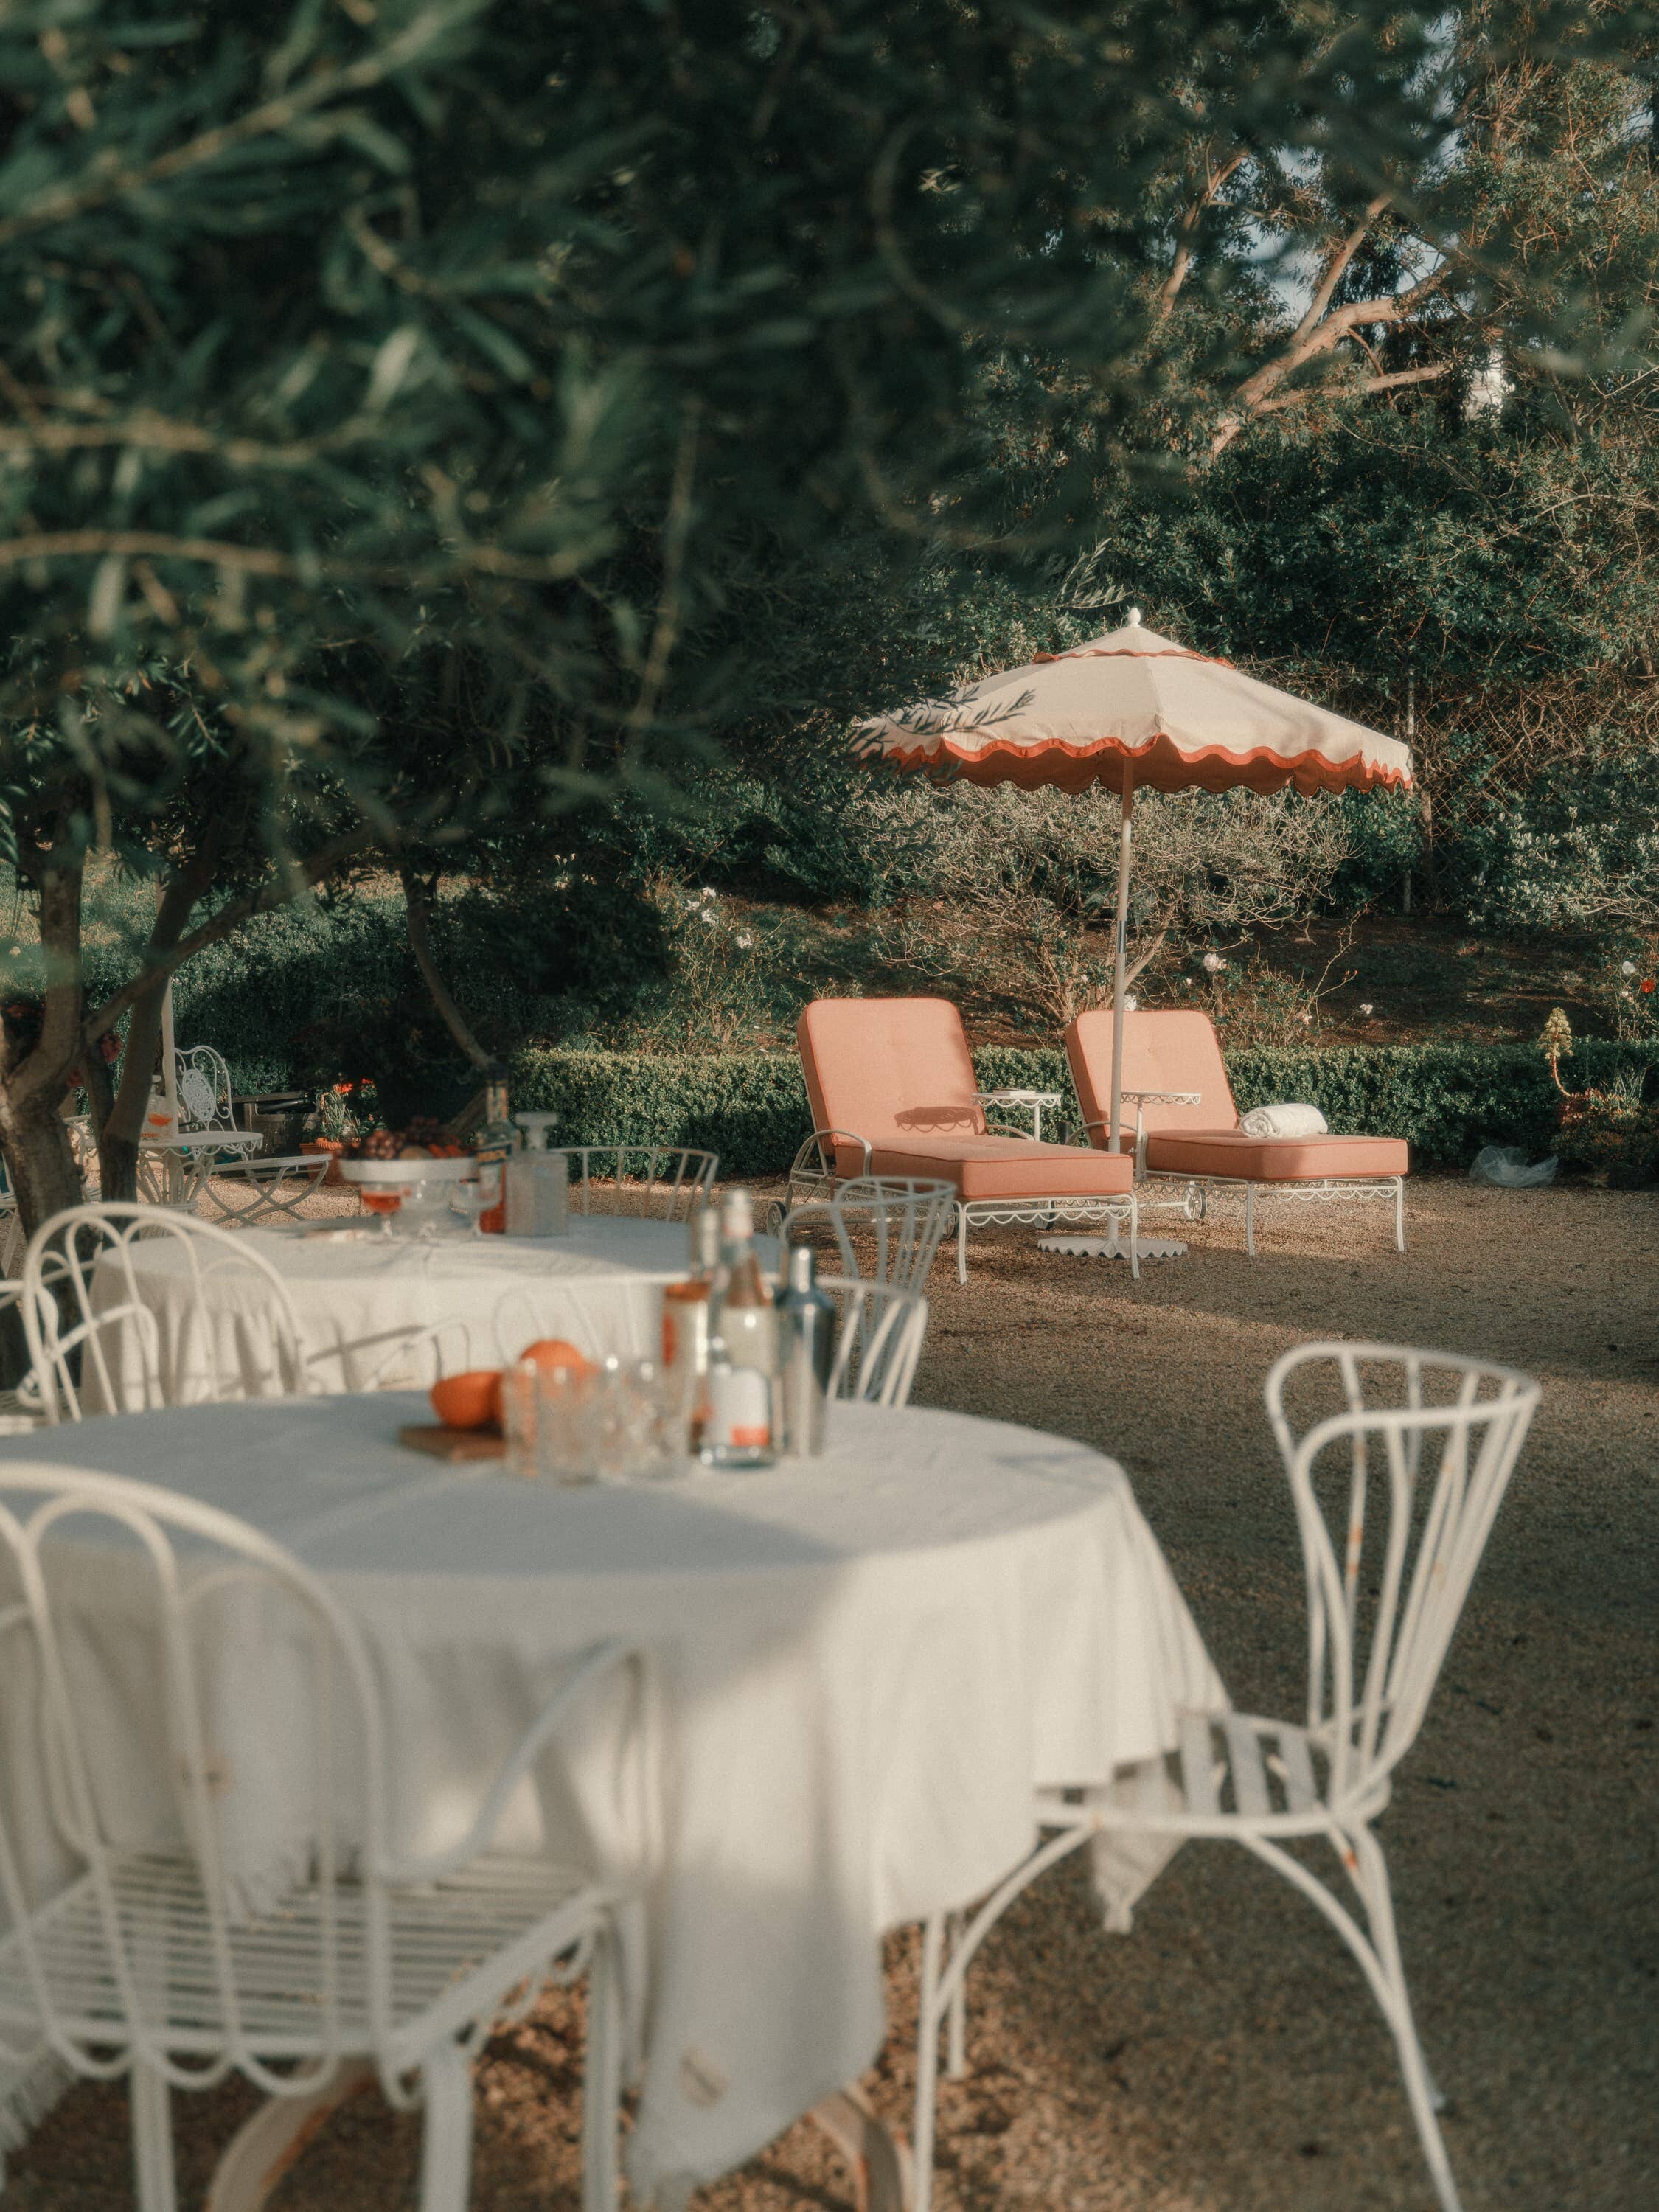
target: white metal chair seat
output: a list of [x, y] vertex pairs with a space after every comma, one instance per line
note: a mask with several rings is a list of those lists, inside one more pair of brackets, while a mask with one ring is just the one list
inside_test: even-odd
[[[266, 2063], [374, 2052], [366, 1894], [351, 1885], [294, 1887], [263, 1912], [228, 1928], [234, 2019], [220, 2001], [208, 1901], [193, 1864], [183, 1857], [136, 1853], [112, 1861], [108, 1871], [126, 1960], [140, 1962], [134, 2008], [125, 2002], [113, 1972], [93, 1877], [87, 1874], [34, 1919], [33, 1935], [60, 2028], [83, 2043], [124, 2040], [134, 2020], [174, 2057], [217, 2059], [239, 2037]], [[568, 1954], [572, 1978], [615, 1898], [581, 1873], [539, 1860], [485, 1855], [456, 1876], [386, 1894], [387, 1927], [393, 1965], [388, 1991], [392, 2035], [404, 2039], [411, 2068], [438, 2038], [501, 2017], [507, 1994]], [[0, 2022], [27, 2034], [40, 2016], [16, 1936], [0, 1938]], [[332, 2033], [322, 2031], [317, 1994], [330, 1958], [329, 1911], [337, 2001]]]
[[1390, 1792], [1384, 1777], [1364, 1796], [1333, 1807], [1329, 1794], [1330, 1759], [1322, 1740], [1297, 1724], [1224, 1711], [1182, 1714], [1179, 1750], [1164, 1760], [1165, 1800], [1163, 1805], [1082, 1804], [1059, 1790], [1042, 1790], [1036, 1796], [1037, 1820], [1043, 1828], [1098, 1831], [1116, 1827], [1174, 1836], [1230, 1836], [1242, 1820], [1258, 1835], [1283, 1838], [1336, 1833], [1346, 1822], [1372, 1820], [1385, 1808]]

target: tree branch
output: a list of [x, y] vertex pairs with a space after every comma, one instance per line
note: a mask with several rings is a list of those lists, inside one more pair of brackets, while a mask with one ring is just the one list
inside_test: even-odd
[[55, 223], [72, 220], [112, 199], [123, 198], [186, 173], [256, 138], [284, 131], [335, 99], [374, 88], [398, 71], [413, 65], [447, 27], [435, 10], [425, 9], [375, 53], [347, 66], [313, 76], [289, 92], [138, 167], [111, 170], [80, 185], [58, 186], [0, 227], [0, 246]]
[[1212, 205], [1222, 187], [1247, 159], [1247, 152], [1240, 150], [1219, 170], [1211, 172], [1201, 195], [1184, 210], [1176, 233], [1177, 243], [1170, 270], [1157, 296], [1154, 328], [1159, 327], [1168, 319], [1190, 268], [1198, 228], [1205, 213]]
[[1333, 386], [1329, 382], [1316, 382], [1273, 395], [1259, 404], [1255, 412], [1257, 417], [1297, 406], [1322, 395], [1370, 397], [1380, 392], [1439, 380], [1451, 374], [1454, 364], [1448, 361], [1401, 371], [1383, 373], [1351, 386]]
[[1330, 304], [1335, 289], [1377, 216], [1388, 204], [1389, 196], [1386, 193], [1376, 197], [1367, 206], [1364, 217], [1336, 247], [1328, 258], [1323, 276], [1291, 337], [1293, 345], [1303, 340], [1317, 327]]
[[[150, 962], [86, 1019], [83, 1034], [93, 1042], [102, 1036], [158, 978], [164, 980], [196, 952], [226, 937], [252, 918], [290, 902], [297, 888], [294, 872], [271, 878], [258, 890], [218, 910], [207, 923], [175, 944], [163, 957]], [[298, 884], [312, 888], [375, 842], [375, 833], [365, 826], [331, 842], [299, 866]]]
[[1307, 362], [1329, 351], [1355, 327], [1373, 323], [1401, 324], [1449, 280], [1454, 266], [1449, 256], [1439, 268], [1401, 294], [1348, 303], [1328, 313], [1316, 329], [1305, 330], [1306, 318], [1297, 329], [1305, 334], [1295, 337], [1237, 388], [1228, 412], [1218, 421], [1211, 445], [1212, 459], [1232, 441], [1249, 419], [1270, 410], [1266, 403], [1279, 384]]

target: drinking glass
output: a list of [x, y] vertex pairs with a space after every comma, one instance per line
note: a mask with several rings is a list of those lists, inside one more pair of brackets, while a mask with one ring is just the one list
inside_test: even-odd
[[541, 1476], [568, 1487], [596, 1481], [600, 1473], [599, 1378], [592, 1371], [556, 1365], [538, 1368], [536, 1457]]
[[472, 1237], [482, 1237], [480, 1224], [482, 1214], [499, 1201], [500, 1194], [500, 1170], [486, 1170], [455, 1186], [453, 1203], [469, 1219]]

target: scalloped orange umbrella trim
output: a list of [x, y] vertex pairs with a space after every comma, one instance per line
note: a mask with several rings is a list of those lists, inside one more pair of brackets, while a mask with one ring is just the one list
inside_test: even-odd
[[1335, 763], [1314, 751], [1285, 756], [1264, 746], [1237, 752], [1218, 744], [1190, 750], [1162, 735], [1140, 748], [1111, 736], [1079, 744], [1053, 738], [1036, 745], [994, 738], [969, 750], [942, 736], [908, 750], [872, 745], [871, 754], [902, 770], [927, 769], [951, 762], [959, 780], [987, 787], [1009, 783], [1025, 789], [1057, 788], [1077, 793], [1095, 783], [1121, 790], [1123, 766], [1132, 767], [1134, 788], [1171, 792], [1196, 787], [1218, 792], [1243, 786], [1265, 795], [1292, 785], [1302, 793], [1410, 787], [1410, 772], [1370, 764], [1360, 754]]

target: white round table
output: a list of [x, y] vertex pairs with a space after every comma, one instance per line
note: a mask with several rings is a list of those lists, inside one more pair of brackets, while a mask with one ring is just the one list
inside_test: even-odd
[[[1030, 1848], [1036, 1787], [1105, 1784], [1176, 1745], [1180, 1709], [1220, 1700], [1213, 1670], [1121, 1468], [1082, 1446], [1032, 1431], [942, 1412], [836, 1405], [826, 1455], [756, 1474], [692, 1474], [650, 1486], [564, 1489], [473, 1467], [437, 1468], [392, 1440], [419, 1401], [389, 1395], [173, 1409], [0, 1443], [0, 1496], [7, 1457], [86, 1465], [166, 1483], [252, 1522], [321, 1573], [361, 1628], [386, 1702], [395, 1844], [434, 1850], [462, 1832], [490, 1777], [578, 1651], [605, 1637], [635, 1640], [650, 1652], [655, 1681], [657, 1800], [647, 1821], [618, 1795], [615, 1739], [565, 1744], [557, 1775], [515, 1797], [502, 1844], [634, 1866], [653, 1836], [642, 2099], [628, 2156], [641, 2197], [727, 2172], [872, 2063], [884, 2036], [882, 1931], [981, 1895]], [[306, 1745], [293, 1742], [264, 1646], [220, 1623], [210, 1668], [225, 1742], [258, 1747], [258, 1772], [238, 1778], [234, 1753], [222, 1810], [240, 1879], [291, 1863]], [[143, 1577], [104, 1543], [80, 1536], [53, 1584], [116, 1703], [106, 1786], [116, 1792], [157, 1722], [137, 1655], [152, 1630]], [[1096, 1866], [1121, 1909], [1155, 1868]], [[33, 1784], [14, 1766], [0, 1786], [22, 1798]], [[153, 1837], [153, 1800], [131, 1816]]]
[[[648, 1355], [658, 1349], [661, 1285], [686, 1274], [689, 1254], [684, 1224], [599, 1215], [573, 1220], [568, 1236], [536, 1240], [446, 1233], [432, 1242], [386, 1236], [372, 1220], [337, 1228], [248, 1228], [237, 1237], [275, 1267], [289, 1291], [314, 1389], [330, 1394], [362, 1389], [377, 1382], [416, 1383], [428, 1372], [413, 1361], [401, 1372], [393, 1355], [410, 1334], [442, 1322], [457, 1329], [449, 1364], [499, 1365], [494, 1319], [504, 1298], [516, 1293], [504, 1319], [505, 1335], [564, 1337], [592, 1357]], [[155, 1317], [165, 1397], [182, 1403], [205, 1393], [191, 1387], [191, 1364], [208, 1372], [200, 1340], [188, 1321], [191, 1291], [185, 1252], [173, 1238], [156, 1238], [132, 1244], [131, 1260], [143, 1302]], [[221, 1374], [246, 1370], [251, 1318], [265, 1295], [250, 1275], [216, 1278], [208, 1322]], [[109, 1355], [118, 1403], [106, 1407], [94, 1376], [83, 1397], [88, 1411], [127, 1410], [143, 1406], [141, 1348], [125, 1323], [109, 1324]], [[94, 1309], [124, 1297], [118, 1274], [101, 1265], [92, 1286]], [[768, 1265], [775, 1262], [775, 1245], [765, 1243]], [[263, 1376], [246, 1376], [255, 1395]]]

